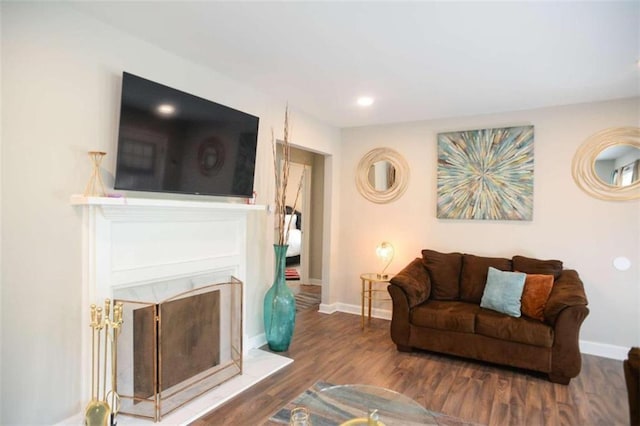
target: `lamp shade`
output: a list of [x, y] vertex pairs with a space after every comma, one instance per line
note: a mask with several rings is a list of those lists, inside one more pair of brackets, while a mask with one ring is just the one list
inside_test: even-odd
[[394, 249], [392, 245], [388, 242], [384, 242], [380, 243], [376, 248], [376, 255], [382, 260], [387, 262], [393, 258], [394, 254]]
[[385, 265], [381, 272], [378, 275], [382, 278], [387, 278], [385, 271], [392, 261], [394, 256], [394, 247], [388, 242], [384, 241], [379, 244], [376, 248], [376, 255]]

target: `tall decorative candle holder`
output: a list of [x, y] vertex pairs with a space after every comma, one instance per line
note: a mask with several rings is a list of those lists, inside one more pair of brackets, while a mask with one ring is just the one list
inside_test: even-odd
[[93, 170], [89, 181], [85, 189], [84, 194], [85, 197], [93, 196], [102, 197], [106, 196], [106, 193], [103, 181], [101, 176], [100, 169], [101, 163], [107, 152], [97, 151], [89, 151], [88, 154], [92, 164]]

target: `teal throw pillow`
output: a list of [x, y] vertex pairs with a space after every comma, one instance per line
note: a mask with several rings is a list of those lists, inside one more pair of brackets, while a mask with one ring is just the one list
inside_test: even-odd
[[501, 271], [489, 266], [487, 280], [480, 306], [489, 309], [503, 313], [513, 317], [521, 317], [521, 299], [523, 292], [526, 277], [526, 273]]

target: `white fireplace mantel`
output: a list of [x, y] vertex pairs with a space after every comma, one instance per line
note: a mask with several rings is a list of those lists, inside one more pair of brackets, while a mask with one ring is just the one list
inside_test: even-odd
[[236, 212], [265, 210], [267, 206], [261, 205], [238, 203], [229, 203], [193, 200], [160, 199], [150, 198], [106, 197], [88, 197], [81, 195], [72, 195], [70, 201], [71, 205], [84, 206], [97, 206], [102, 208], [106, 215], [121, 215], [124, 219], [128, 216], [133, 218], [141, 212], [149, 218], [157, 217], [168, 210], [177, 213], [180, 211], [187, 211], [192, 212], [199, 211], [203, 212], [220, 211], [236, 211]]
[[114, 288], [139, 285], [155, 281], [180, 278], [202, 273], [217, 271], [235, 276], [244, 282], [246, 273], [246, 240], [247, 214], [251, 211], [264, 211], [266, 207], [261, 205], [168, 199], [91, 197], [73, 195], [70, 200], [72, 205], [83, 206], [83, 303], [95, 303], [96, 298], [112, 297]]
[[[266, 206], [234, 203], [170, 199], [91, 197], [73, 195], [70, 201], [71, 205], [82, 207], [83, 231], [83, 258], [82, 319], [79, 325], [83, 338], [81, 359], [83, 364], [82, 395], [90, 395], [90, 359], [89, 306], [93, 303], [100, 305], [106, 297], [113, 299], [114, 292], [124, 288], [148, 284], [159, 281], [171, 281], [196, 276], [228, 277], [232, 275], [245, 282], [245, 295], [252, 291], [251, 284], [246, 282], [247, 244], [247, 217], [250, 212], [266, 211]], [[243, 301], [242, 324], [246, 323], [245, 301]], [[247, 350], [245, 329], [243, 332], [245, 343], [243, 347]]]

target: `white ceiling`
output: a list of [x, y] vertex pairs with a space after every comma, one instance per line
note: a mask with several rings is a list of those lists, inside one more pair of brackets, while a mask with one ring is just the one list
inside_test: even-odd
[[[627, 97], [640, 95], [640, 2], [272, 2], [143, 2], [91, 2], [75, 4], [77, 9], [190, 60], [204, 65], [283, 100], [329, 124], [344, 127], [481, 114]], [[366, 110], [356, 106], [356, 98], [364, 94], [375, 97], [375, 104]]]

